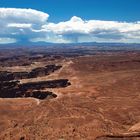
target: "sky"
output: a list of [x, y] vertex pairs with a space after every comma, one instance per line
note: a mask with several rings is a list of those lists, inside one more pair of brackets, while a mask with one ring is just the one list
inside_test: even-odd
[[136, 43], [140, 43], [140, 0], [69, 0], [26, 0], [0, 0], [0, 26], [2, 31], [0, 33], [0, 44], [4, 44], [20, 42], [41, 42], [66, 43], [89, 42], [113, 42]]

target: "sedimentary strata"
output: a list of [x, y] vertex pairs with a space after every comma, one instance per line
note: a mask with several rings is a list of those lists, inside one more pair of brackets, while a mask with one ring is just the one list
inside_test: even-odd
[[36, 68], [31, 70], [31, 72], [15, 72], [1, 71], [0, 74], [0, 80], [3, 81], [17, 80], [22, 79], [35, 78], [51, 74], [52, 73], [57, 70], [58, 70], [63, 66], [57, 65], [59, 66], [55, 65], [46, 65], [48, 66]]
[[23, 98], [32, 97], [40, 99], [44, 99], [49, 97], [54, 98], [58, 97], [57, 96], [57, 95], [51, 92], [47, 91], [40, 91], [46, 88], [62, 88], [66, 87], [70, 85], [70, 81], [69, 83], [68, 79], [61, 79], [45, 81], [30, 82], [22, 84], [21, 84], [19, 80], [22, 79], [27, 79], [39, 77], [51, 74], [53, 72], [61, 68], [63, 66], [52, 65], [48, 65], [44, 67], [39, 67], [34, 69], [33, 68], [31, 72], [15, 72], [1, 71], [0, 74], [0, 98], [19, 98], [17, 97]]
[[37, 89], [38, 90], [48, 88], [62, 88], [66, 87], [70, 85], [70, 81], [69, 83], [68, 79], [59, 79], [57, 80], [51, 80], [47, 81], [33, 82], [25, 83], [20, 85], [19, 87], [22, 89], [29, 89], [33, 90]]
[[135, 133], [137, 134], [132, 134], [124, 135], [126, 134], [118, 135], [108, 135], [97, 137], [96, 140], [139, 140], [140, 138], [140, 133]]

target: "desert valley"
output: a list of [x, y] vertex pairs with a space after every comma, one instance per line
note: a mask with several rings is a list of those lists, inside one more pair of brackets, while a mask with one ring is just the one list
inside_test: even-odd
[[30, 48], [26, 49], [22, 48], [11, 48], [10, 51], [6, 48], [1, 48], [0, 53], [0, 140], [70, 140], [83, 140], [87, 139], [92, 140], [140, 140], [140, 61], [140, 50], [102, 50], [97, 50], [91, 47], [75, 47], [69, 51], [70, 47], [65, 49], [60, 47], [59, 49], [50, 47], [46, 48], [42, 47], [34, 49]]

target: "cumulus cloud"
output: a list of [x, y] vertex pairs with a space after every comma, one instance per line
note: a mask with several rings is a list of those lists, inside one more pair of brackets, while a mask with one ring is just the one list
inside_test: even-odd
[[23, 23], [41, 23], [46, 22], [47, 18], [48, 20], [49, 15], [46, 13], [39, 11], [31, 9], [27, 9], [13, 8], [0, 8], [0, 19], [4, 21], [14, 22]]
[[48, 21], [49, 14], [39, 11], [31, 9], [8, 8], [0, 8], [0, 25], [1, 29], [0, 36], [0, 43], [12, 43], [21, 41], [32, 42], [38, 42], [40, 41], [58, 43], [83, 42], [90, 42], [94, 41], [105, 42], [135, 42], [140, 43], [140, 21], [134, 22], [123, 22], [113, 21], [91, 20], [84, 20], [79, 17], [74, 16], [70, 20], [57, 23], [53, 23]]
[[[47, 24], [49, 25], [45, 25], [43, 26], [44, 30], [48, 31], [52, 31], [55, 34], [63, 35], [64, 38], [72, 39], [73, 41], [77, 41], [82, 40], [79, 38], [87, 37], [85, 38], [89, 37], [91, 40], [92, 41], [97, 41], [102, 39], [105, 40], [119, 41], [121, 41], [119, 42], [127, 40], [134, 41], [131, 39], [140, 39], [140, 23], [138, 22], [130, 23], [124, 22], [110, 21], [92, 20], [86, 21], [88, 20], [82, 20], [81, 18], [74, 16], [69, 21], [57, 23], [58, 24], [52, 23]], [[95, 39], [96, 37], [96, 40], [92, 40]]]
[[42, 25], [46, 24], [49, 16], [47, 13], [44, 13], [36, 10], [30, 9], [11, 8], [0, 8], [0, 28], [1, 26], [0, 38], [13, 38], [18, 41], [29, 41], [30, 38], [35, 37], [44, 37], [44, 34], [38, 32], [38, 33], [33, 30], [41, 30], [42, 26]]

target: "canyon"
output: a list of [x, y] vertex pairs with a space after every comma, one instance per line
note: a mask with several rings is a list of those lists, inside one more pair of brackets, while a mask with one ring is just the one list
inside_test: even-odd
[[97, 50], [90, 48], [85, 50], [80, 48], [73, 50], [69, 53], [64, 49], [50, 51], [49, 49], [41, 47], [43, 48], [27, 49], [21, 49], [16, 48], [11, 51], [5, 49], [1, 49], [0, 54], [0, 139], [5, 140], [47, 140], [45, 139], [54, 140], [79, 140], [83, 139], [92, 140], [140, 140], [140, 85], [140, 51], [136, 50], [132, 51], [128, 50]]

